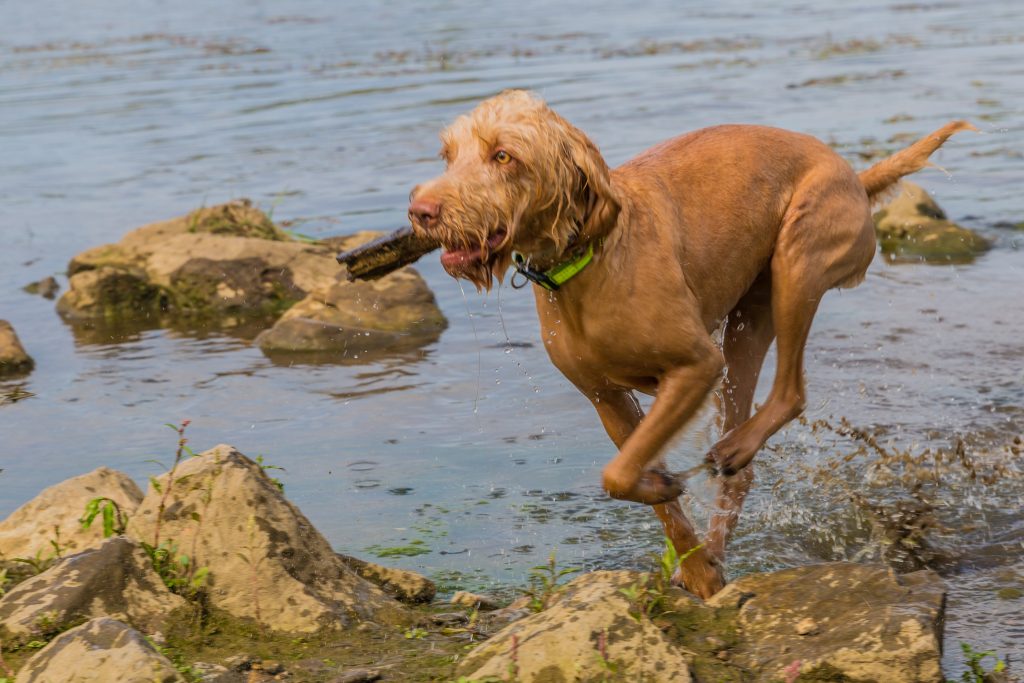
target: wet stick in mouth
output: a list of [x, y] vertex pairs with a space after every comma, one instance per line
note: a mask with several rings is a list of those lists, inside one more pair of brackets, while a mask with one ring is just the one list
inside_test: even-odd
[[439, 248], [440, 244], [434, 240], [416, 234], [411, 227], [406, 227], [350, 250], [338, 254], [337, 259], [340, 264], [347, 266], [347, 280], [368, 280], [377, 279], [416, 261], [425, 255]]

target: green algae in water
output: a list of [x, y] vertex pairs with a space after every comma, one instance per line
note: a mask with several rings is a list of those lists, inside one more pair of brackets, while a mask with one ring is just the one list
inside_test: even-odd
[[407, 544], [400, 546], [385, 546], [375, 545], [367, 547], [366, 551], [371, 553], [378, 558], [401, 557], [412, 557], [433, 552], [426, 546], [423, 540], [415, 539]]

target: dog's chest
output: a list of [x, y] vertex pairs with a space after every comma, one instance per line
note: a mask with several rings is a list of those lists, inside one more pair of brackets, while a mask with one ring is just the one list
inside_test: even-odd
[[656, 378], [666, 369], [675, 365], [679, 354], [677, 336], [664, 334], [663, 326], [657, 320], [643, 319], [634, 312], [621, 311], [617, 313], [590, 316], [569, 314], [555, 306], [538, 304], [542, 341], [554, 365], [571, 381], [581, 387], [611, 383], [647, 392], [653, 391], [657, 383]]

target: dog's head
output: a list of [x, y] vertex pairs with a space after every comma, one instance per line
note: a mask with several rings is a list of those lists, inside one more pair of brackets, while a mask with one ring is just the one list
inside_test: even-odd
[[445, 249], [440, 261], [450, 275], [470, 280], [479, 288], [491, 288], [495, 275], [500, 280], [512, 261], [512, 252], [519, 252], [537, 269], [547, 269], [564, 260], [566, 251], [578, 242], [604, 233], [616, 220], [620, 206], [610, 181], [608, 168], [592, 141], [529, 92], [512, 90], [489, 99], [458, 119], [442, 133], [441, 156], [448, 166], [442, 175], [415, 187], [410, 196], [409, 216], [415, 230], [438, 240]]

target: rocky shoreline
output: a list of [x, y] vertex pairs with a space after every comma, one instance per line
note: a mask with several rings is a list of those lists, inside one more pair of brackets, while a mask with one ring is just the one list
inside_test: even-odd
[[486, 597], [463, 593], [438, 599], [433, 582], [420, 575], [338, 555], [259, 464], [229, 446], [221, 445], [194, 456], [182, 455], [170, 472], [151, 480], [145, 496], [127, 476], [105, 468], [53, 485], [0, 522], [0, 555], [6, 583], [0, 602], [0, 632], [4, 661], [18, 683], [58, 681], [255, 683], [276, 680], [329, 682], [382, 680], [405, 681], [944, 681], [940, 667], [945, 590], [941, 578], [927, 570], [899, 576], [887, 567], [834, 563], [744, 576], [704, 604], [654, 573], [597, 570], [560, 585], [557, 578], [505, 608]]

